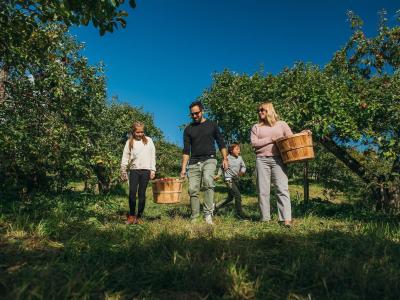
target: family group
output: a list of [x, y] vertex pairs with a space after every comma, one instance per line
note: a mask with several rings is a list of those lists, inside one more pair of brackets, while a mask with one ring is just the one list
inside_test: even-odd
[[[238, 185], [239, 178], [246, 173], [246, 166], [240, 154], [241, 149], [239, 143], [233, 143], [227, 148], [222, 135], [216, 123], [205, 118], [202, 102], [197, 101], [190, 104], [189, 108], [192, 121], [184, 130], [183, 139], [183, 152], [180, 176], [188, 178], [188, 191], [190, 198], [192, 223], [200, 220], [200, 190], [204, 193], [203, 210], [204, 219], [207, 224], [212, 225], [214, 214], [221, 208], [234, 200], [236, 213], [239, 218], [245, 218], [242, 210], [241, 197]], [[279, 139], [293, 134], [287, 123], [279, 119], [272, 102], [266, 102], [259, 105], [257, 110], [258, 121], [252, 128], [250, 134], [251, 143], [256, 155], [256, 176], [258, 200], [262, 222], [267, 222], [271, 220], [270, 207], [270, 194], [271, 182], [276, 187], [277, 193], [278, 221], [289, 228], [292, 224], [292, 216], [287, 171], [275, 142]], [[150, 179], [155, 179], [156, 171], [155, 147], [151, 138], [145, 135], [143, 122], [134, 122], [132, 126], [132, 132], [124, 147], [121, 164], [121, 178], [129, 181], [129, 213], [127, 219], [127, 224], [142, 224], [146, 197], [146, 189]], [[215, 180], [222, 176], [228, 189], [228, 196], [226, 200], [215, 205], [214, 196]], [[222, 161], [218, 171], [215, 144], [217, 144], [222, 156]], [[136, 201], [139, 205], [136, 211]]]

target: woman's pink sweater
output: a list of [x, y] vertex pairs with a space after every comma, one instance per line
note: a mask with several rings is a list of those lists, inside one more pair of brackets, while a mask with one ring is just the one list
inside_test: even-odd
[[251, 143], [255, 151], [257, 157], [270, 156], [275, 156], [280, 155], [279, 151], [274, 141], [282, 137], [291, 136], [293, 134], [290, 128], [286, 122], [282, 121], [278, 121], [275, 125], [271, 127], [267, 125], [260, 124], [256, 124], [252, 127], [251, 134]]

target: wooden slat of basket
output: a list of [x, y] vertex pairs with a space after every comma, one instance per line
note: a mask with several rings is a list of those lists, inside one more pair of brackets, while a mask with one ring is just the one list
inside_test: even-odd
[[[183, 183], [184, 179], [175, 179], [177, 180], [166, 181], [156, 180], [152, 182], [153, 190], [153, 199], [155, 203], [162, 204], [168, 204], [179, 203], [180, 201], [182, 190]], [[175, 190], [168, 190], [172, 188]]]
[[280, 151], [282, 159], [284, 163], [300, 162], [306, 160], [314, 158], [314, 154], [312, 142], [312, 138], [306, 133], [301, 133], [290, 136], [282, 138], [276, 141], [278, 148]]

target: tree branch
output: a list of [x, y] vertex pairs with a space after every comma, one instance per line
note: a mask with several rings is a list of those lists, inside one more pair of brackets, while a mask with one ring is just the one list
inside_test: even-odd
[[333, 154], [341, 161], [352, 171], [360, 177], [365, 183], [370, 184], [371, 180], [367, 175], [367, 173], [364, 167], [353, 157], [347, 152], [345, 148], [341, 147], [335, 143], [332, 139], [328, 137], [325, 137], [319, 140], [319, 141], [327, 150]]

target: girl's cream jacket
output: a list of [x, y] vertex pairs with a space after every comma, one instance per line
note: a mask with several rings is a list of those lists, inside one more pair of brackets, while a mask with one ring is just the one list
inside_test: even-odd
[[134, 140], [133, 148], [129, 151], [129, 138], [127, 141], [124, 148], [122, 157], [121, 162], [121, 171], [126, 172], [130, 169], [147, 169], [155, 172], [156, 170], [155, 147], [153, 142], [151, 138], [146, 136], [147, 140], [148, 141], [146, 145], [140, 140]]

